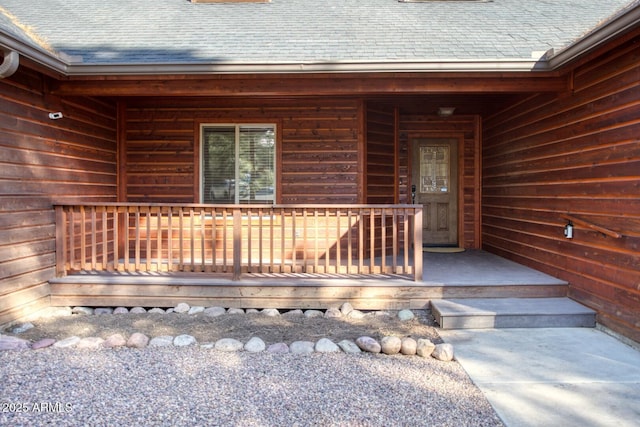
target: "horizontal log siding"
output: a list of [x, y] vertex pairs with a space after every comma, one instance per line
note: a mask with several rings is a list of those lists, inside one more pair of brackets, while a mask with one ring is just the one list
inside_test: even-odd
[[[464, 160], [460, 166], [462, 170], [462, 183], [458, 183], [462, 192], [463, 204], [460, 208], [463, 216], [462, 246], [469, 249], [474, 248], [480, 248], [481, 243], [480, 228], [480, 183], [480, 153], [479, 130], [480, 118], [476, 116], [455, 116], [445, 119], [436, 116], [422, 115], [412, 115], [400, 114], [400, 151], [399, 155], [400, 167], [400, 173], [399, 180], [406, 183], [410, 180], [409, 161], [409, 138], [415, 136], [440, 138], [456, 137], [463, 134], [464, 143], [463, 152]], [[399, 202], [402, 203], [411, 197], [406, 188], [401, 194]]]
[[[483, 242], [486, 249], [554, 275], [570, 282], [570, 296], [598, 311], [598, 319], [603, 325], [640, 342], [640, 48], [637, 39], [612, 53], [574, 71], [574, 92], [557, 96], [545, 95], [533, 96], [484, 121], [483, 162]], [[621, 238], [610, 237], [575, 223], [574, 238], [570, 241], [563, 236], [563, 228], [567, 222], [561, 215], [566, 214], [622, 234]]]
[[[115, 109], [110, 103], [91, 98], [58, 98], [46, 94], [47, 81], [41, 75], [21, 67], [13, 77], [0, 80], [0, 203], [0, 325], [49, 305], [49, 286], [47, 280], [55, 275], [55, 216], [52, 203], [60, 200], [84, 202], [88, 201], [101, 202], [115, 201], [116, 179]], [[49, 112], [63, 112], [63, 119], [49, 120]]]
[[396, 176], [395, 117], [395, 108], [383, 105], [368, 104], [366, 112], [366, 171], [366, 185], [367, 203], [396, 203], [397, 180]]
[[277, 175], [278, 203], [359, 203], [358, 144], [361, 137], [357, 101], [306, 99], [291, 101], [263, 100], [257, 101], [197, 99], [145, 99], [128, 100], [125, 113], [126, 129], [126, 159], [125, 174], [126, 202], [153, 202], [192, 203], [200, 201], [197, 192], [197, 142], [200, 123], [231, 123], [246, 122], [275, 123], [279, 128]]

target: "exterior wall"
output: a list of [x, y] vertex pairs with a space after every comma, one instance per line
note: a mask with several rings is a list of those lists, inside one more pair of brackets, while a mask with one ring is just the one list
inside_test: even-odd
[[[51, 205], [56, 201], [115, 201], [116, 189], [116, 156], [115, 107], [110, 103], [88, 98], [57, 98], [46, 94], [47, 80], [41, 75], [21, 67], [14, 76], [0, 81], [0, 195], [0, 325], [49, 305], [49, 288], [47, 280], [55, 274], [55, 216]], [[63, 112], [63, 119], [49, 120], [48, 113]]]
[[400, 188], [400, 203], [410, 203], [411, 196], [408, 192], [407, 183], [411, 178], [408, 141], [412, 136], [445, 137], [460, 137], [463, 141], [463, 148], [458, 155], [464, 157], [460, 163], [461, 190], [462, 194], [459, 196], [462, 214], [462, 229], [460, 245], [466, 248], [480, 248], [481, 243], [480, 228], [480, 198], [481, 193], [480, 170], [480, 118], [476, 116], [454, 116], [445, 119], [432, 115], [400, 114], [399, 123], [400, 130], [398, 159], [399, 165], [399, 182], [403, 183]]
[[396, 153], [397, 149], [396, 134], [396, 108], [390, 105], [369, 103], [366, 110], [366, 185], [367, 203], [378, 204], [389, 204], [398, 202], [398, 173]]
[[[607, 54], [576, 69], [573, 74], [574, 91], [556, 96], [533, 96], [483, 121], [483, 246], [488, 250], [549, 273], [570, 282], [570, 296], [598, 311], [599, 323], [640, 342], [640, 152], [640, 40], [636, 39]], [[615, 239], [576, 223], [573, 240], [564, 238], [563, 228], [567, 221], [561, 214], [568, 214], [623, 235]]]
[[359, 153], [362, 140], [360, 102], [356, 100], [328, 99], [303, 99], [290, 101], [268, 100], [215, 100], [203, 98], [165, 99], [139, 98], [127, 100], [122, 113], [126, 134], [120, 143], [124, 154], [121, 169], [121, 201], [130, 201], [190, 203], [199, 202], [199, 146], [199, 124], [204, 123], [232, 123], [245, 122], [274, 123], [278, 126], [277, 203], [362, 203], [362, 196], [359, 160]]

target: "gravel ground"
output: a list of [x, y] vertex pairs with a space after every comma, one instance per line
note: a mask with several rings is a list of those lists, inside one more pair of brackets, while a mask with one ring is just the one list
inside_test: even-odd
[[195, 347], [178, 348], [172, 347], [137, 350], [127, 348], [103, 350], [54, 349], [0, 352], [0, 425], [22, 426], [131, 425], [166, 426], [200, 426], [204, 425], [243, 426], [301, 425], [344, 426], [502, 426], [501, 422], [486, 399], [457, 362], [442, 362], [429, 358], [367, 354], [314, 354], [226, 353]]

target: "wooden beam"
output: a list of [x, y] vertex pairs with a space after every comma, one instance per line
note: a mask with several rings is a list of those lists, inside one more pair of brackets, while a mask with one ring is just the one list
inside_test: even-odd
[[292, 75], [288, 74], [252, 75], [173, 76], [153, 77], [92, 77], [53, 82], [52, 93], [57, 95], [74, 96], [220, 96], [231, 97], [254, 96], [323, 96], [412, 94], [417, 95], [445, 93], [517, 93], [540, 92], [564, 92], [568, 87], [568, 78], [551, 75], [533, 76], [529, 74], [504, 75], [484, 74], [459, 76], [433, 75], [410, 73], [391, 73], [387, 74], [326, 74]]

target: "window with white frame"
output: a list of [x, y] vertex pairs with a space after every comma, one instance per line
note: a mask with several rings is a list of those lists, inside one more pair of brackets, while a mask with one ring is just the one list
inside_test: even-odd
[[202, 147], [201, 151], [202, 191], [201, 199], [203, 203], [224, 204], [248, 204], [252, 203], [265, 204], [275, 204], [275, 139], [276, 129], [274, 124], [238, 124], [212, 125], [206, 124], [201, 127]]

